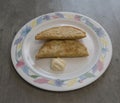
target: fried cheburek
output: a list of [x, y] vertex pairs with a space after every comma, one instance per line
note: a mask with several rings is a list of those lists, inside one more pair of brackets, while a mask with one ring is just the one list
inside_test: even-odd
[[41, 40], [56, 39], [80, 39], [86, 37], [86, 33], [82, 30], [78, 28], [70, 26], [60, 26], [58, 27], [54, 27], [43, 31], [37, 34], [35, 37], [36, 40]]
[[39, 51], [36, 56], [37, 59], [41, 58], [54, 57], [79, 57], [88, 56], [88, 52], [86, 47], [81, 43], [77, 40], [51, 40], [46, 42], [43, 44], [43, 45], [39, 50]]

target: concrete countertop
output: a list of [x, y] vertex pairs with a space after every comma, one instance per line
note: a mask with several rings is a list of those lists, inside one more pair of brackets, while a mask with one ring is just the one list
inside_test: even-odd
[[[0, 103], [68, 103], [66, 102], [73, 103], [120, 103], [120, 1], [118, 0], [0, 0]], [[27, 22], [36, 17], [50, 12], [54, 12], [55, 11], [68, 11], [75, 12], [83, 14], [92, 18], [98, 22], [105, 28], [109, 35], [111, 39], [113, 47], [113, 56], [110, 64], [107, 70], [98, 80], [91, 84], [83, 88], [74, 91], [66, 92], [58, 93], [60, 92], [51, 92], [39, 89], [31, 85], [30, 85], [19, 76], [13, 67], [10, 55], [11, 44], [14, 37], [17, 31]]]

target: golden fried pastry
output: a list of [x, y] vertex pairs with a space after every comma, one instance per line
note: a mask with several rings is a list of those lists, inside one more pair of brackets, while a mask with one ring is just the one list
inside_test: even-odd
[[57, 27], [54, 27], [41, 32], [35, 36], [36, 41], [37, 40], [48, 39], [80, 39], [86, 37], [86, 33], [82, 30], [71, 26], [61, 26]]
[[43, 45], [39, 50], [38, 55], [37, 53], [36, 58], [40, 58], [55, 57], [79, 57], [88, 56], [88, 52], [87, 49], [83, 44], [76, 40], [51, 40], [46, 42], [43, 44]]

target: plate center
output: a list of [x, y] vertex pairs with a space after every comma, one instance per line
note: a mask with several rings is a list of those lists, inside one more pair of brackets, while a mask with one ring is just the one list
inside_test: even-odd
[[[39, 25], [31, 30], [31, 31], [26, 37], [23, 44], [23, 48], [22, 51], [23, 57], [27, 65], [35, 72], [46, 77], [52, 78], [65, 79], [65, 78], [67, 79], [75, 77], [86, 72], [92, 68], [90, 67], [93, 67], [98, 59], [100, 52], [99, 40], [98, 39], [95, 32], [94, 32], [88, 27], [84, 24], [80, 22], [78, 22], [71, 20], [61, 19], [57, 19], [59, 20], [52, 20]], [[89, 56], [87, 57], [68, 58], [62, 58], [66, 61], [67, 65], [64, 71], [62, 72], [55, 72], [50, 69], [50, 66], [52, 58], [44, 58], [37, 60], [36, 61], [35, 56], [39, 49], [44, 43], [46, 41], [42, 40], [35, 40], [35, 35], [40, 32], [46, 29], [57, 26], [64, 26], [62, 25], [73, 26], [82, 29], [87, 32], [87, 37], [79, 40], [81, 42], [87, 47], [89, 54]]]

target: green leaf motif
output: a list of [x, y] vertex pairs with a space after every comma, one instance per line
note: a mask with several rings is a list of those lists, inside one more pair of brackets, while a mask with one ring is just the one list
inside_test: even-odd
[[17, 54], [18, 54], [18, 56], [19, 58], [22, 54], [22, 50], [20, 49]]
[[85, 76], [89, 78], [94, 77], [96, 76], [92, 73], [88, 72], [84, 74]]
[[32, 78], [36, 78], [40, 76], [37, 75], [31, 75]]

